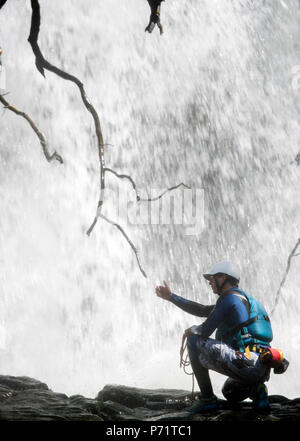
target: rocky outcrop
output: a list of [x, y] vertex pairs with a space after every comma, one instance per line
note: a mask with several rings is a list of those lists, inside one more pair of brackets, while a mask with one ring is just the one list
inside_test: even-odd
[[153, 390], [143, 389], [114, 385], [107, 385], [99, 393], [97, 397], [99, 410], [104, 420], [125, 421], [133, 420], [148, 421], [222, 421], [230, 422], [231, 421], [243, 422], [258, 421], [295, 421], [300, 422], [300, 398], [292, 400], [280, 395], [273, 395], [269, 397], [271, 412], [266, 415], [261, 415], [254, 412], [252, 408], [252, 401], [247, 401], [234, 405], [225, 400], [219, 399], [220, 406], [218, 410], [212, 412], [200, 414], [191, 414], [184, 409], [191, 404], [191, 393], [183, 390], [177, 390], [161, 389]]
[[46, 384], [31, 378], [6, 376], [1, 375], [0, 380], [0, 420], [29, 421], [160, 421], [252, 421], [295, 421], [300, 422], [300, 399], [290, 400], [284, 396], [276, 395], [270, 396], [271, 412], [267, 415], [259, 415], [253, 412], [250, 402], [243, 402], [238, 405], [233, 406], [225, 400], [220, 400], [220, 409], [209, 413], [193, 415], [184, 410], [190, 403], [191, 393], [184, 390], [156, 389], [142, 389], [117, 385], [107, 385], [99, 392], [96, 398], [89, 398], [79, 395], [68, 396], [64, 394], [51, 391]]
[[89, 399], [79, 395], [70, 396], [60, 393], [56, 393], [50, 390], [46, 384], [31, 378], [25, 377], [0, 376], [0, 420], [33, 421], [65, 421], [69, 420], [86, 421], [103, 421], [98, 413], [97, 400]]

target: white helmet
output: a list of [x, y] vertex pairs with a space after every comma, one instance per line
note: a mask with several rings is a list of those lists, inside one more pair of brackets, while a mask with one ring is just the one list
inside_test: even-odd
[[223, 262], [216, 263], [210, 270], [203, 274], [204, 278], [208, 278], [208, 276], [212, 276], [217, 274], [220, 273], [228, 275], [239, 281], [240, 277], [240, 273], [238, 269], [231, 263], [226, 261], [221, 261]]

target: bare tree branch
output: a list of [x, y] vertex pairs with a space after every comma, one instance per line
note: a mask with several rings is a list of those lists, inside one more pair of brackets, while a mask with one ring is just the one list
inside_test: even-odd
[[7, 0], [0, 0], [0, 9], [3, 7]]
[[132, 178], [128, 175], [124, 174], [120, 174], [115, 171], [112, 169], [105, 167], [104, 171], [107, 172], [109, 172], [113, 174], [117, 177], [121, 179], [126, 179], [130, 181], [132, 185], [132, 186], [136, 193], [137, 201], [141, 200], [137, 192], [136, 185]]
[[300, 244], [300, 238], [299, 238], [296, 244], [288, 257], [286, 270], [285, 271], [283, 278], [281, 282], [278, 290], [275, 297], [275, 301], [273, 309], [271, 312], [271, 314], [273, 314], [277, 306], [280, 297], [281, 291], [284, 285], [290, 269], [292, 258], [298, 256], [300, 253], [295, 254]]
[[98, 208], [102, 206], [103, 202], [103, 194], [105, 186], [104, 175], [103, 169], [105, 165], [104, 160], [104, 145], [101, 127], [100, 120], [96, 111], [92, 104], [89, 101], [86, 95], [83, 84], [78, 78], [58, 68], [47, 61], [44, 57], [38, 45], [38, 38], [40, 26], [40, 8], [38, 0], [31, 0], [32, 12], [32, 17], [30, 33], [28, 40], [31, 45], [36, 58], [36, 64], [37, 68], [43, 76], [45, 76], [44, 69], [52, 72], [64, 79], [75, 83], [79, 88], [82, 100], [85, 106], [92, 116], [94, 121], [95, 129], [98, 142], [98, 151], [100, 166], [100, 196], [98, 204]]
[[56, 160], [60, 162], [60, 163], [64, 163], [62, 158], [56, 151], [52, 154], [49, 153], [46, 140], [44, 136], [39, 130], [36, 125], [33, 121], [25, 112], [18, 110], [18, 109], [7, 102], [3, 95], [0, 95], [0, 101], [4, 106], [4, 108], [8, 109], [14, 113], [18, 115], [23, 117], [30, 125], [38, 137], [43, 150], [43, 152], [48, 162], [51, 162], [52, 160]]
[[156, 25], [158, 26], [161, 35], [162, 33], [163, 35], [163, 27], [161, 24], [160, 20], [160, 16], [161, 2], [165, 0], [147, 0], [151, 10], [151, 12], [148, 25], [145, 29], [145, 32], [147, 32], [151, 33]]
[[[31, 45], [36, 58], [36, 65], [41, 74], [45, 77], [45, 69], [54, 73], [64, 79], [71, 81], [77, 85], [80, 91], [81, 97], [84, 104], [87, 109], [91, 114], [93, 118], [98, 142], [98, 150], [100, 166], [100, 193], [96, 215], [92, 224], [86, 233], [90, 235], [99, 217], [100, 217], [118, 228], [126, 239], [136, 255], [139, 267], [143, 275], [146, 277], [146, 273], [141, 266], [136, 248], [122, 228], [117, 224], [111, 221], [103, 215], [101, 214], [102, 206], [104, 201], [105, 179], [104, 143], [100, 122], [100, 120], [96, 111], [92, 104], [88, 100], [83, 85], [79, 79], [60, 69], [48, 62], [44, 57], [38, 45], [38, 37], [40, 26], [40, 8], [38, 0], [31, 0], [32, 12], [32, 18], [30, 34], [28, 40]], [[107, 171], [113, 172], [110, 168]]]
[[[38, 38], [40, 27], [40, 6], [38, 0], [31, 0], [32, 16], [30, 34], [28, 40], [35, 55], [35, 60], [37, 68], [41, 74], [45, 77], [45, 70], [51, 71], [60, 77], [76, 84], [80, 92], [82, 100], [86, 108], [91, 114], [93, 118], [98, 144], [98, 151], [100, 167], [100, 193], [95, 217], [87, 232], [88, 235], [90, 235], [100, 217], [115, 226], [123, 235], [133, 250], [135, 254], [139, 267], [143, 275], [147, 277], [145, 272], [141, 266], [137, 250], [123, 229], [120, 225], [110, 220], [102, 214], [102, 207], [104, 202], [105, 180], [105, 171], [109, 172], [122, 179], [126, 179], [130, 181], [132, 186], [136, 193], [137, 201], [141, 201], [142, 200], [137, 192], [136, 185], [132, 178], [128, 175], [120, 174], [109, 168], [105, 168], [104, 151], [104, 142], [99, 117], [95, 109], [88, 99], [86, 95], [83, 83], [76, 77], [58, 68], [47, 61], [44, 57], [38, 45]], [[167, 192], [179, 187], [181, 185], [186, 185], [181, 183], [167, 190], [162, 194], [152, 200], [156, 200], [160, 198]], [[146, 199], [143, 201], [150, 201], [153, 199]]]
[[141, 271], [145, 278], [147, 278], [147, 276], [141, 265], [139, 257], [139, 254], [137, 249], [127, 235], [122, 227], [118, 224], [112, 221], [102, 214], [99, 215], [99, 216], [114, 226], [119, 229], [119, 230], [123, 235], [131, 247], [133, 251], [135, 254], [138, 265]]
[[140, 201], [144, 202], [155, 201], [160, 199], [167, 193], [178, 188], [178, 187], [183, 186], [189, 189], [191, 189], [192, 188], [183, 183], [179, 183], [178, 185], [171, 187], [166, 190], [161, 194], [160, 195], [153, 198], [149, 198], [145, 199], [140, 198]]
[[136, 193], [136, 198], [138, 202], [152, 202], [158, 200], [163, 197], [166, 193], [176, 189], [182, 186], [187, 187], [185, 188], [191, 189], [191, 187], [183, 183], [180, 183], [174, 186], [169, 188], [163, 192], [163, 193], [156, 197], [152, 198], [141, 198], [138, 193], [136, 184], [131, 177], [131, 176], [124, 174], [119, 174], [113, 170], [107, 167], [103, 170], [106, 172], [106, 171], [111, 173], [118, 177], [118, 178], [125, 179], [129, 180], [131, 182], [132, 186]]
[[[183, 186], [187, 188], [192, 188], [185, 184], [181, 183], [166, 190], [161, 194], [155, 198], [143, 199], [139, 196], [136, 186], [136, 184], [133, 179], [129, 175], [125, 174], [120, 174], [112, 169], [105, 167], [103, 172], [109, 172], [113, 174], [117, 177], [121, 179], [125, 179], [129, 180], [132, 186], [136, 193], [136, 197], [138, 202], [142, 201], [143, 202], [150, 202], [155, 201], [159, 199], [168, 192], [178, 188], [178, 187]], [[110, 220], [99, 212], [94, 219], [92, 223], [87, 232], [88, 235], [90, 235], [97, 222], [98, 216], [104, 219], [119, 229], [130, 245], [134, 252], [140, 269], [143, 275], [147, 278], [147, 276], [140, 263], [137, 249], [131, 241], [128, 236], [120, 225]]]
[[[31, 0], [32, 16], [30, 34], [28, 40], [31, 45], [36, 58], [36, 66], [40, 73], [45, 77], [45, 70], [51, 71], [60, 77], [76, 84], [79, 89], [82, 100], [87, 110], [91, 113], [94, 123], [98, 144], [98, 152], [100, 167], [100, 192], [97, 209], [97, 213], [93, 223], [93, 228], [100, 214], [104, 199], [105, 180], [104, 171], [105, 164], [104, 157], [104, 144], [100, 121], [99, 117], [93, 105], [89, 101], [86, 95], [83, 83], [76, 77], [58, 68], [47, 61], [44, 57], [38, 45], [38, 38], [40, 27], [40, 8], [38, 0]], [[92, 230], [90, 227], [88, 235]]]

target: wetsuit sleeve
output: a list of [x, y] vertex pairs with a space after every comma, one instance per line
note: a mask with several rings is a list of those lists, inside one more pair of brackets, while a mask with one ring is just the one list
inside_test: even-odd
[[219, 299], [215, 308], [204, 323], [199, 326], [192, 326], [192, 332], [199, 335], [204, 338], [208, 338], [216, 329], [221, 323], [225, 321], [230, 327], [234, 327], [248, 320], [249, 315], [247, 309], [240, 299], [239, 299], [234, 295], [226, 295], [223, 299]]
[[180, 308], [184, 311], [195, 316], [202, 317], [208, 317], [212, 311], [214, 309], [215, 305], [203, 305], [196, 302], [185, 299], [184, 298], [173, 293], [172, 294], [171, 298], [169, 301]]

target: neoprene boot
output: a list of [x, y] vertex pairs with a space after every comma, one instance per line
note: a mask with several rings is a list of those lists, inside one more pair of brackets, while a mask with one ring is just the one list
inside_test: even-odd
[[218, 409], [219, 406], [217, 397], [214, 394], [212, 397], [208, 398], [201, 398], [193, 403], [193, 405], [186, 409], [184, 409], [188, 412], [193, 413], [198, 413], [210, 411]]
[[260, 383], [254, 387], [251, 393], [250, 397], [253, 401], [253, 406], [254, 410], [260, 413], [268, 413], [270, 410], [270, 406], [268, 396], [268, 391], [266, 386], [264, 383]]

